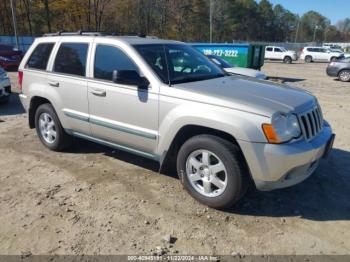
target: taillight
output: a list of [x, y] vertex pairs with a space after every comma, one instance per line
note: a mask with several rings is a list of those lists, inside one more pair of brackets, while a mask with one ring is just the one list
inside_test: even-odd
[[22, 88], [23, 78], [23, 71], [18, 71], [18, 77], [19, 91], [22, 92]]

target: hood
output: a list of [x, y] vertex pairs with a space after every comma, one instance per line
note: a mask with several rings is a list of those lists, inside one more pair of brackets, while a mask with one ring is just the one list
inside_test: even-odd
[[[230, 108], [253, 113], [270, 117], [277, 111], [286, 113], [293, 112], [302, 112], [308, 109], [317, 103], [316, 98], [312, 95], [301, 89], [295, 88], [280, 84], [276, 84], [269, 81], [263, 81], [252, 78], [246, 78], [239, 76], [228, 76], [226, 77], [180, 84], [173, 86], [184, 92], [181, 96], [186, 98], [191, 97], [196, 101]], [[194, 94], [187, 94], [189, 92]]]
[[233, 67], [231, 68], [225, 68], [224, 70], [229, 73], [237, 74], [246, 76], [253, 77], [260, 79], [266, 79], [266, 75], [263, 73], [257, 70], [252, 69], [248, 68], [237, 67]]

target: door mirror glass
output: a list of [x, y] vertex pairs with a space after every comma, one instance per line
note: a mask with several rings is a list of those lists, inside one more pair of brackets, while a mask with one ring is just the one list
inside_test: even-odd
[[112, 80], [116, 83], [128, 85], [135, 85], [143, 89], [147, 89], [149, 85], [149, 81], [144, 77], [140, 76], [138, 72], [135, 70], [113, 70]]

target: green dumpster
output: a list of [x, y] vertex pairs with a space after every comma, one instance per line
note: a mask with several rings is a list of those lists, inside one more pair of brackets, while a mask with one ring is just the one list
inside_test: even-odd
[[264, 63], [265, 46], [260, 44], [248, 44], [250, 43], [242, 44], [219, 44], [197, 43], [191, 43], [191, 45], [206, 55], [216, 55], [222, 57], [230, 63], [237, 66], [242, 67], [251, 68], [260, 70]]

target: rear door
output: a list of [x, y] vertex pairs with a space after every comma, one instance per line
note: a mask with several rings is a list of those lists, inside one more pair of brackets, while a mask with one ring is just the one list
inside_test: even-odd
[[47, 83], [52, 90], [51, 94], [57, 98], [57, 106], [56, 110], [59, 115], [64, 128], [69, 130], [82, 132], [86, 134], [90, 134], [90, 127], [88, 121], [88, 111], [87, 84], [86, 74], [87, 68], [87, 63], [89, 52], [91, 38], [87, 37], [69, 38], [62, 37], [62, 39], [55, 51], [55, 57], [51, 64], [51, 72], [48, 76]]
[[273, 57], [273, 47], [268, 46], [267, 48], [266, 46], [265, 53], [265, 59], [272, 59]]

